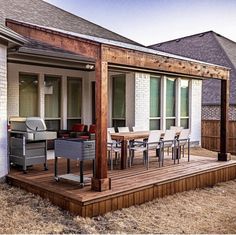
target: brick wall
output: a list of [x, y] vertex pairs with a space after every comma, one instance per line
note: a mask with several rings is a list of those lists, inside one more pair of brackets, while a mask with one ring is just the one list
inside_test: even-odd
[[149, 120], [150, 108], [149, 104], [150, 98], [150, 76], [151, 75], [147, 74], [136, 73], [135, 76], [135, 126], [140, 127], [142, 127], [148, 130], [149, 130]]
[[[203, 106], [202, 107], [202, 120], [220, 120], [220, 106], [212, 105]], [[229, 120], [236, 121], [236, 106], [231, 105], [229, 108]]]
[[202, 81], [200, 80], [191, 80], [190, 87], [190, 120], [191, 138], [191, 142], [201, 142], [201, 103], [202, 85]]
[[4, 46], [0, 44], [0, 178], [4, 177], [8, 172], [8, 167], [7, 148], [7, 50], [6, 46]]

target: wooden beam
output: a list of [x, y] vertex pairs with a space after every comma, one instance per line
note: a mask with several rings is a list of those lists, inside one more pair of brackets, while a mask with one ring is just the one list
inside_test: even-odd
[[228, 152], [228, 122], [229, 104], [229, 79], [225, 80], [221, 80], [221, 111], [220, 130], [220, 151], [218, 154], [218, 160], [221, 161], [225, 161], [230, 160], [230, 155]]
[[227, 79], [228, 75], [228, 69], [220, 66], [200, 63], [197, 62], [180, 59], [159, 55], [152, 54], [118, 47], [107, 45], [102, 45], [103, 60], [115, 65], [124, 65], [139, 68], [150, 69], [155, 70], [158, 72], [163, 72], [161, 71], [176, 73], [184, 76], [185, 75], [200, 77], [205, 78]]
[[92, 180], [92, 190], [99, 191], [103, 191], [111, 189], [111, 182], [108, 177], [107, 170], [107, 124], [108, 102], [108, 66], [107, 62], [100, 61], [99, 59], [96, 63], [96, 164], [95, 176]]

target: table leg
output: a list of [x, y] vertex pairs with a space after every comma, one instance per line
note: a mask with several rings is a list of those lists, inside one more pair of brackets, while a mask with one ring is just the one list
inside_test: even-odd
[[121, 143], [121, 169], [126, 169], [127, 167], [127, 140], [123, 140]]

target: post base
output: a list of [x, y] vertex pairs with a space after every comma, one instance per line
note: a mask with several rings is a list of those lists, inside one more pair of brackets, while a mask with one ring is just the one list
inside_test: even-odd
[[218, 156], [218, 161], [227, 161], [231, 160], [231, 154], [229, 153], [220, 153], [219, 151]]
[[107, 178], [103, 179], [92, 178], [92, 182], [91, 187], [92, 190], [102, 192], [102, 191], [106, 191], [111, 189], [111, 178]]

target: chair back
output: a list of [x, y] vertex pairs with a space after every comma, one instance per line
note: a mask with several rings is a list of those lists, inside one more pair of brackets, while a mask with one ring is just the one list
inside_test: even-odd
[[166, 130], [164, 136], [163, 141], [172, 141], [173, 140], [174, 141], [176, 134], [176, 130]]
[[[190, 133], [190, 129], [183, 129], [180, 133], [179, 138], [180, 140], [187, 140], [189, 137]], [[180, 143], [181, 142], [183, 141], [180, 141]], [[187, 141], [184, 141], [185, 142]]]
[[118, 132], [121, 133], [130, 132], [129, 129], [129, 127], [118, 127]]
[[115, 133], [115, 128], [113, 127], [109, 128], [107, 128], [107, 131], [112, 134]]
[[148, 139], [148, 143], [157, 142], [159, 142], [161, 137], [161, 131], [157, 130], [153, 130], [155, 131], [150, 131]]
[[144, 131], [145, 131], [145, 128], [143, 127], [137, 126], [135, 126], [131, 129], [133, 129], [133, 132]]
[[107, 143], [112, 143], [111, 133], [108, 131], [107, 132]]
[[75, 132], [83, 132], [85, 127], [85, 126], [86, 125], [82, 124], [76, 123], [78, 124], [74, 124], [72, 127], [72, 131]]
[[94, 124], [90, 125], [89, 130], [89, 132], [93, 134], [96, 133], [96, 126], [97, 125]]
[[177, 132], [181, 132], [184, 128], [180, 126], [170, 126], [170, 130], [175, 130]]

